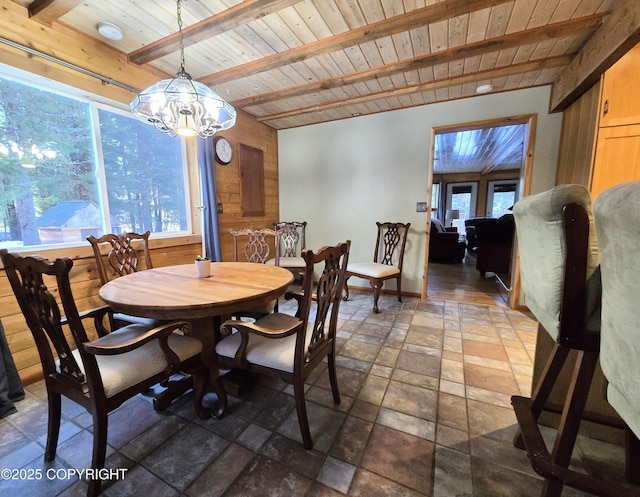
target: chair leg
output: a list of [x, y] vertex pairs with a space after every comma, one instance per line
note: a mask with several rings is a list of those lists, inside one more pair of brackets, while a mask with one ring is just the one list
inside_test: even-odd
[[[564, 364], [568, 356], [570, 349], [560, 346], [556, 342], [542, 372], [541, 376], [532, 395], [532, 406], [531, 411], [536, 421], [541, 414]], [[519, 427], [513, 441], [514, 446], [521, 449], [526, 449], [522, 437], [522, 429]]]
[[[93, 444], [92, 469], [100, 469], [104, 467], [105, 463], [108, 425], [108, 413], [102, 409], [95, 409], [93, 416]], [[101, 488], [101, 480], [97, 478], [91, 478], [88, 483], [87, 497], [96, 497], [100, 494]]]
[[515, 446], [525, 445], [534, 470], [545, 478], [542, 494], [543, 497], [560, 497], [565, 480], [572, 486], [583, 489], [593, 485], [592, 477], [568, 470], [570, 462], [595, 369], [598, 362], [598, 352], [578, 350], [575, 364], [563, 408], [552, 452], [548, 453], [538, 425], [538, 419], [569, 350], [562, 347], [554, 347], [552, 354], [547, 362], [542, 380], [540, 381], [533, 400], [514, 395], [511, 399], [518, 420], [519, 428], [514, 441]]
[[330, 383], [334, 401], [334, 404], [339, 405], [341, 401], [338, 385], [337, 378], [336, 368], [335, 363], [335, 352], [332, 353], [327, 356]]
[[[598, 353], [593, 351], [578, 351], [578, 355], [571, 380], [556, 437], [551, 457], [552, 463], [557, 466], [568, 469], [577, 436], [582, 416], [589, 392], [593, 376], [598, 360]], [[563, 480], [547, 478], [543, 490], [542, 497], [558, 497], [562, 494]]]
[[379, 297], [383, 283], [379, 280], [374, 280], [369, 282], [372, 288], [373, 292], [374, 301], [373, 310], [374, 313], [380, 313], [379, 309], [378, 304]]
[[294, 380], [293, 384], [296, 409], [299, 425], [301, 432], [304, 447], [309, 450], [313, 448], [313, 444], [310, 432], [304, 394], [304, 381], [300, 378]]
[[397, 291], [398, 302], [402, 302], [401, 280], [401, 279], [400, 275], [397, 279], [397, 285], [396, 283]]
[[628, 428], [625, 430], [625, 443], [626, 465], [626, 478], [632, 483], [637, 485], [640, 484], [640, 441], [636, 435]]
[[47, 439], [45, 451], [45, 461], [48, 462], [54, 460], [56, 453], [61, 420], [61, 395], [56, 392], [48, 392], [48, 426]]
[[349, 275], [347, 275], [345, 279], [344, 288], [344, 293], [343, 300], [347, 301], [349, 297], [349, 292], [348, 283]]

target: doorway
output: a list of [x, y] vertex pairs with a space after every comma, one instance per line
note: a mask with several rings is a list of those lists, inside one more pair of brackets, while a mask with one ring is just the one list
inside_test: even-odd
[[[447, 227], [454, 226], [462, 236], [467, 234], [467, 220], [471, 225], [480, 218], [499, 218], [510, 213], [510, 209], [517, 200], [528, 193], [534, 142], [536, 115], [525, 115], [442, 127], [432, 128], [431, 155], [429, 164], [428, 187], [432, 201], [431, 209], [427, 210], [427, 232], [430, 237], [431, 218], [436, 217]], [[518, 285], [516, 248], [514, 239], [511, 253], [509, 274], [495, 279], [503, 285], [505, 293], [504, 299], [511, 308], [517, 303]], [[428, 250], [428, 236], [425, 260], [425, 274], [423, 280], [423, 298], [427, 297], [429, 265]], [[464, 264], [473, 264], [474, 260], [468, 261], [466, 256]]]

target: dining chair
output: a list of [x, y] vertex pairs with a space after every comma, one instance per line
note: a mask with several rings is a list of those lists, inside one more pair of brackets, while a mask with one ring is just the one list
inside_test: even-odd
[[[304, 260], [301, 256], [301, 251], [306, 248], [306, 228], [307, 222], [292, 221], [290, 222], [284, 222], [274, 223], [274, 231], [281, 231], [280, 244], [279, 266], [290, 270], [295, 273], [301, 278], [305, 271], [306, 264]], [[275, 264], [275, 258], [267, 260], [267, 264]]]
[[[234, 369], [242, 369], [279, 378], [293, 385], [296, 410], [304, 447], [310, 450], [313, 446], [305, 402], [305, 382], [311, 372], [326, 359], [333, 400], [336, 405], [340, 403], [335, 361], [336, 333], [342, 290], [344, 284], [350, 244], [348, 240], [335, 246], [326, 246], [315, 252], [306, 248], [302, 253], [306, 265], [302, 291], [286, 292], [285, 299], [295, 298], [298, 305], [295, 315], [276, 313], [267, 315], [253, 323], [227, 319], [221, 326], [222, 339], [215, 345], [221, 374]], [[314, 276], [317, 270], [319, 276], [314, 294]]]
[[347, 283], [348, 279], [352, 276], [368, 280], [372, 288], [374, 301], [373, 308], [373, 313], [379, 313], [378, 301], [384, 282], [390, 279], [395, 279], [398, 302], [402, 302], [401, 288], [403, 260], [410, 223], [404, 223], [377, 222], [377, 233], [374, 254], [372, 262], [358, 262], [350, 263], [347, 269], [345, 284], [345, 300], [349, 299], [349, 289]]
[[638, 228], [638, 218], [640, 210], [640, 180], [617, 185], [602, 192], [595, 201], [594, 210], [600, 255], [602, 287], [602, 316], [600, 362], [603, 374], [607, 381], [606, 396], [608, 402], [626, 423], [627, 478], [636, 484], [640, 483], [639, 459], [640, 449], [640, 398], [637, 385], [640, 381], [640, 308], [638, 304], [638, 282], [640, 278], [640, 259], [637, 254], [640, 243], [640, 232]]
[[[88, 235], [87, 240], [92, 246], [99, 276], [102, 285], [106, 284], [112, 277], [123, 276], [137, 271], [141, 269], [152, 269], [152, 264], [149, 243], [150, 232], [148, 231], [140, 234], [132, 232], [120, 234], [106, 234], [98, 238]], [[103, 256], [103, 247], [109, 247], [108, 252]], [[142, 258], [139, 254], [139, 250], [135, 246], [141, 244], [141, 248]], [[144, 260], [144, 268], [140, 267], [141, 260]]]
[[[106, 284], [111, 279], [128, 275], [138, 271], [153, 268], [149, 244], [150, 230], [143, 233], [130, 232], [119, 234], [106, 234], [100, 237], [88, 236], [87, 241], [91, 244], [100, 280], [102, 285]], [[182, 372], [169, 379], [162, 380], [161, 385], [165, 390], [154, 392], [155, 404], [158, 410], [162, 409], [193, 387], [192, 380], [188, 374]], [[156, 327], [167, 321], [116, 312], [109, 315], [114, 320], [112, 327], [133, 323], [144, 325], [148, 327]]]
[[[91, 235], [87, 237], [87, 241], [91, 244], [101, 285], [106, 284], [111, 278], [123, 276], [144, 269], [152, 269], [152, 264], [149, 244], [150, 230], [141, 234], [132, 232], [120, 234], [106, 234], [98, 238]], [[118, 313], [113, 314], [114, 319], [127, 323], [136, 323], [154, 326], [159, 324], [163, 321]], [[141, 251], [135, 247], [140, 244]], [[140, 264], [144, 260], [144, 267]], [[106, 254], [102, 253], [106, 250]]]
[[[280, 239], [282, 232], [268, 228], [264, 228], [257, 230], [254, 229], [228, 230], [233, 239], [233, 262], [246, 262], [264, 264], [269, 260], [272, 253], [274, 254], [273, 260], [275, 265], [279, 265], [280, 257]], [[277, 310], [277, 299], [264, 305], [254, 308], [248, 309], [234, 315], [237, 317], [248, 317], [256, 319]]]
[[[11, 287], [37, 346], [46, 385], [48, 405], [48, 429], [44, 458], [47, 463], [55, 459], [61, 420], [61, 396], [67, 397], [87, 410], [93, 421], [93, 447], [91, 467], [96, 470], [104, 467], [108, 425], [108, 414], [132, 397], [147, 390], [153, 385], [177, 371], [188, 371], [194, 379], [194, 409], [201, 419], [209, 419], [211, 412], [202, 405], [209, 370], [201, 362], [202, 343], [198, 340], [185, 335], [190, 326], [186, 321], [175, 321], [150, 329], [140, 324], [132, 324], [110, 332], [104, 325], [105, 317], [110, 311], [107, 306], [79, 312], [73, 297], [70, 282], [73, 261], [65, 256], [52, 261], [37, 255], [25, 257], [2, 249], [0, 255]], [[90, 479], [87, 493], [89, 497], [98, 496], [101, 488], [100, 479]], [[95, 327], [98, 338], [90, 339], [87, 331], [93, 332]], [[62, 309], [55, 297], [57, 293]], [[177, 329], [183, 334], [173, 333]]]
[[[584, 475], [569, 470], [572, 453], [582, 418], [588, 419], [584, 409], [598, 360], [600, 339], [600, 310], [601, 288], [598, 246], [590, 194], [582, 185], [560, 185], [545, 192], [523, 198], [513, 208], [519, 253], [521, 284], [527, 306], [554, 344], [531, 398], [515, 395], [511, 398], [519, 428], [513, 442], [516, 447], [525, 448], [533, 468], [545, 478], [542, 495], [546, 497], [560, 496], [564, 484], [592, 492], [596, 491], [596, 485]], [[552, 450], [548, 451], [537, 422], [543, 411], [553, 406], [546, 404], [571, 353], [575, 358], [575, 363], [561, 410], [561, 416]]]

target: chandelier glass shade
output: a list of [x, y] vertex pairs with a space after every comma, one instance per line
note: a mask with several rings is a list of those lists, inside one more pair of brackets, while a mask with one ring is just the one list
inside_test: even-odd
[[177, 0], [180, 47], [180, 53], [182, 64], [174, 78], [161, 80], [140, 93], [131, 101], [130, 108], [133, 115], [140, 120], [171, 136], [199, 136], [203, 138], [213, 136], [217, 131], [227, 129], [233, 126], [236, 120], [236, 110], [215, 92], [205, 85], [192, 80], [191, 76], [184, 70], [184, 50], [182, 38], [182, 25], [180, 5], [181, 0]]

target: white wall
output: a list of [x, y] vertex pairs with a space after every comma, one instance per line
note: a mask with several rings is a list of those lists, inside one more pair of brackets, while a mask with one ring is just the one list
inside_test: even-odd
[[[554, 186], [562, 114], [547, 114], [550, 92], [550, 87], [537, 88], [482, 96], [286, 130], [278, 131], [280, 204], [280, 219], [286, 221], [307, 221], [307, 247], [313, 249], [348, 239], [352, 241], [349, 261], [372, 261], [377, 221], [411, 222], [403, 274], [403, 291], [421, 293], [426, 233], [426, 213], [416, 213], [416, 202], [428, 201], [427, 186], [432, 127], [528, 114], [537, 114], [537, 121], [531, 190], [533, 194]], [[350, 283], [355, 286], [368, 286], [368, 281], [351, 278]]]

